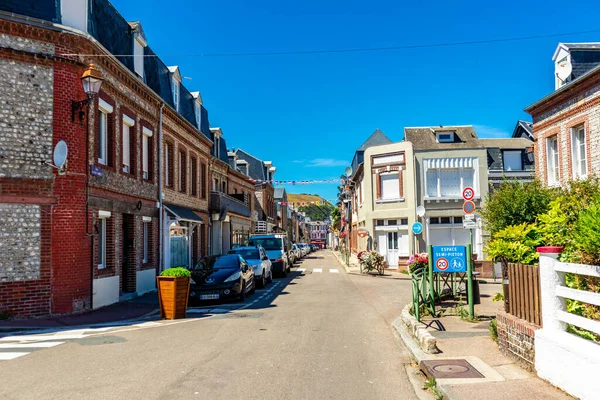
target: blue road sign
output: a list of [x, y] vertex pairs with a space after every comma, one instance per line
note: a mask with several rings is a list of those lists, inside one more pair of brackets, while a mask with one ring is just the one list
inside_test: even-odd
[[418, 222], [414, 222], [412, 226], [412, 232], [416, 235], [421, 234], [423, 230], [423, 226], [422, 223]]
[[467, 272], [467, 252], [465, 246], [433, 246], [433, 268], [434, 272], [454, 273]]

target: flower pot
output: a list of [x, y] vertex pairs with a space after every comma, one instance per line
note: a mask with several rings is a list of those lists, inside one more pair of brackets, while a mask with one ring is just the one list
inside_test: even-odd
[[157, 278], [157, 283], [161, 316], [164, 319], [176, 319], [185, 318], [188, 303], [190, 286], [190, 277], [180, 277], [158, 276]]

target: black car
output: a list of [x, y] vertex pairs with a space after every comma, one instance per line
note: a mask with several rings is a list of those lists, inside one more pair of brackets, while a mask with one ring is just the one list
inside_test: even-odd
[[194, 268], [190, 270], [191, 274], [190, 289], [190, 300], [208, 300], [235, 299], [244, 300], [247, 294], [253, 293], [256, 289], [253, 269], [248, 264], [238, 253], [218, 256], [211, 256], [203, 258], [198, 262]]

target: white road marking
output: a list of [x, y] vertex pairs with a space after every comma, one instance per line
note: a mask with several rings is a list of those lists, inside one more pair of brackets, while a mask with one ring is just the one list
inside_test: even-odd
[[304, 268], [299, 268], [298, 267], [297, 272], [303, 273], [307, 270]]
[[10, 360], [27, 355], [30, 353], [18, 352], [0, 352], [0, 361], [3, 360]]
[[329, 272], [332, 273], [339, 273], [338, 269], [330, 269]]
[[48, 348], [63, 344], [66, 342], [40, 342], [38, 343], [16, 343], [0, 344], [0, 349], [13, 348], [13, 349], [22, 348]]
[[315, 273], [322, 273], [322, 268], [314, 268], [313, 271]]

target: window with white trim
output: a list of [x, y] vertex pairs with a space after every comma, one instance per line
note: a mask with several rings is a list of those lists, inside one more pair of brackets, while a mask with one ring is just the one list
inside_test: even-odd
[[560, 171], [558, 143], [558, 136], [554, 135], [546, 139], [547, 155], [547, 169], [548, 185], [558, 185], [560, 182]]
[[195, 107], [195, 116], [196, 124], [199, 131], [201, 128], [201, 107], [200, 105], [197, 101], [194, 103]]
[[99, 104], [98, 111], [99, 109], [98, 124], [98, 163], [104, 165], [108, 165], [108, 134], [109, 136], [108, 127], [108, 115], [113, 112], [113, 108], [110, 104], [103, 100], [99, 98]]
[[133, 54], [134, 68], [135, 73], [141, 77], [145, 82], [144, 65], [144, 49], [146, 46], [145, 41], [141, 37], [137, 37], [133, 39], [134, 50]]
[[122, 156], [123, 164], [122, 168], [123, 172], [128, 173], [132, 173], [131, 158], [131, 143], [132, 145], [131, 137], [132, 129], [135, 125], [135, 121], [131, 118], [126, 115], [123, 115], [122, 134]]
[[436, 135], [436, 139], [438, 143], [450, 143], [454, 142], [454, 132], [450, 132], [446, 131], [447, 132], [437, 132]]
[[572, 168], [573, 178], [583, 178], [587, 177], [587, 164], [586, 133], [584, 123], [575, 127], [571, 128], [571, 140]]
[[430, 159], [424, 160], [424, 183], [425, 199], [432, 199], [443, 198], [458, 199], [462, 198], [462, 192], [465, 187], [473, 187], [477, 192], [477, 177], [478, 159], [474, 158], [450, 158], [448, 159]]
[[144, 217], [143, 222], [143, 256], [142, 263], [146, 264], [149, 260], [149, 237], [151, 218]]
[[165, 186], [169, 187], [170, 185], [171, 187], [171, 172], [172, 170], [170, 162], [171, 162], [170, 157], [170, 153], [169, 144], [165, 143], [164, 147], [165, 153]]
[[380, 174], [380, 178], [381, 200], [391, 200], [400, 198], [399, 173], [397, 172], [391, 172], [389, 173], [384, 173]]
[[506, 150], [502, 152], [503, 156], [503, 166], [505, 171], [520, 171], [523, 169], [522, 160], [522, 150]]
[[142, 161], [143, 179], [150, 179], [149, 163], [150, 151], [150, 144], [151, 138], [153, 135], [153, 131], [147, 128], [145, 126], [142, 131]]
[[176, 111], [179, 111], [179, 107], [180, 89], [179, 85], [180, 85], [179, 81], [174, 77], [172, 77], [172, 94], [174, 107]]
[[98, 263], [97, 265], [98, 269], [103, 269], [107, 267], [107, 219], [111, 217], [111, 212], [105, 211], [99, 211], [97, 227], [98, 227], [97, 235], [98, 237]]

